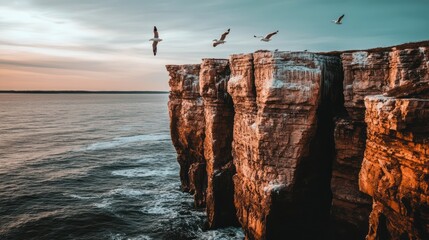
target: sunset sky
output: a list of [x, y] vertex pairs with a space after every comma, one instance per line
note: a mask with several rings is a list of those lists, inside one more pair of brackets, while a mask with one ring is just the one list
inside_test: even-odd
[[[367, 48], [392, 45], [413, 41], [429, 40], [429, 0], [352, 0], [280, 0], [272, 1], [250, 0], [217, 0], [213, 1], [191, 0], [17, 0], [0, 0], [0, 90], [168, 90], [168, 76], [164, 64], [199, 63], [201, 58], [213, 57], [228, 58], [231, 53], [244, 53], [264, 49], [324, 51]], [[158, 46], [158, 54], [154, 58], [149, 40], [153, 36], [152, 29], [155, 24], [158, 28], [160, 37], [164, 39]], [[228, 28], [232, 28], [226, 44], [213, 48], [210, 42]], [[253, 34], [262, 35], [275, 30], [280, 32], [268, 44], [253, 38]], [[344, 25], [336, 25], [329, 22], [344, 13]]]

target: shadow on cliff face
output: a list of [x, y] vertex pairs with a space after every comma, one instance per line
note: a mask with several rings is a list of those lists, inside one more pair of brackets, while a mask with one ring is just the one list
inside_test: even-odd
[[322, 95], [317, 112], [317, 129], [309, 147], [309, 155], [302, 159], [297, 170], [297, 181], [294, 189], [290, 192], [280, 192], [272, 195], [272, 204], [269, 215], [267, 217], [267, 239], [308, 239], [333, 239], [330, 223], [330, 214], [332, 197], [331, 188], [332, 163], [335, 156], [334, 131], [334, 121], [335, 117], [347, 114], [344, 107], [343, 86], [343, 72], [340, 59], [327, 62], [322, 74]]

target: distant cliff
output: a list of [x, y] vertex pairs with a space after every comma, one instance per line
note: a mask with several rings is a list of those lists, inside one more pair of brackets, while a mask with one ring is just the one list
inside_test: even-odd
[[168, 65], [171, 86], [169, 106], [172, 139], [178, 154], [182, 189], [194, 194], [196, 207], [206, 207], [209, 229], [241, 224], [247, 239], [360, 239], [422, 239], [428, 239], [429, 217], [429, 41], [368, 50], [323, 53], [267, 51], [260, 51], [250, 54], [231, 55], [230, 59], [204, 59], [199, 65]]

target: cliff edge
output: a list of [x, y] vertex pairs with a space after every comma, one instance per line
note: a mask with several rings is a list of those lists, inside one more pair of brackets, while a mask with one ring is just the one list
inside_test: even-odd
[[228, 59], [204, 59], [200, 65], [168, 65], [171, 86], [169, 106], [172, 140], [178, 154], [182, 189], [193, 194], [196, 207], [206, 207], [209, 229], [241, 224], [247, 239], [350, 239], [402, 239], [428, 239], [429, 219], [429, 107], [429, 41], [392, 47], [366, 50], [325, 53], [260, 51], [254, 53], [233, 55]]

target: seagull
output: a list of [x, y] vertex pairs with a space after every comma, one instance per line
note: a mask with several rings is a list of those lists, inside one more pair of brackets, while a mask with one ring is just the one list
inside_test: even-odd
[[338, 24], [342, 24], [342, 22], [341, 22], [345, 15], [344, 14], [342, 15], [336, 20], [332, 20], [333, 23]]
[[153, 48], [153, 52], [154, 56], [156, 56], [157, 50], [157, 46], [158, 42], [162, 41], [163, 40], [159, 38], [159, 36], [156, 26], [154, 26], [154, 31], [153, 29], [154, 34], [154, 38], [152, 38], [148, 41], [153, 41], [152, 48]]
[[254, 35], [255, 38], [261, 38], [261, 41], [267, 42], [271, 40], [270, 38], [274, 35], [278, 33], [279, 32], [278, 30], [276, 31], [268, 34], [264, 37], [265, 36], [258, 36]]
[[225, 39], [228, 34], [229, 34], [230, 30], [229, 28], [227, 31], [222, 34], [220, 39], [219, 40], [215, 39], [213, 41], [213, 47], [215, 47], [220, 44], [224, 44], [226, 42]]

